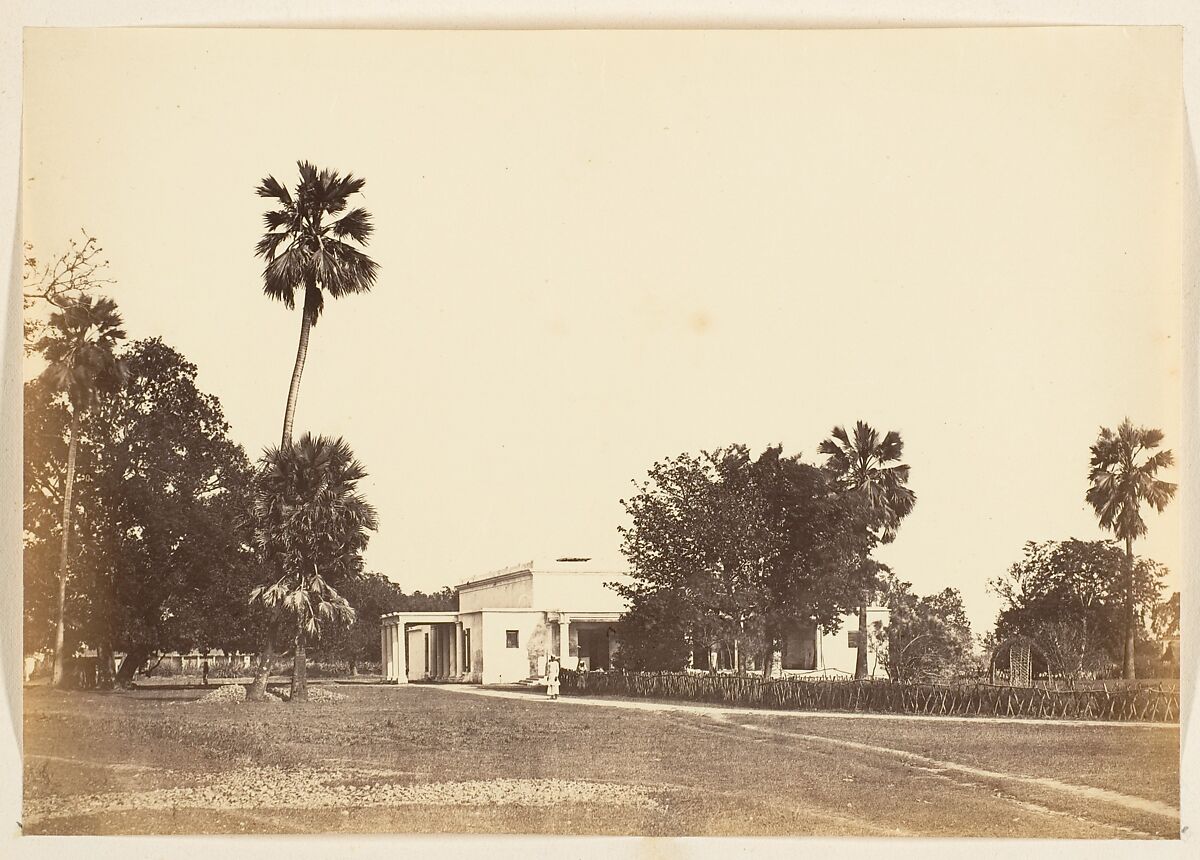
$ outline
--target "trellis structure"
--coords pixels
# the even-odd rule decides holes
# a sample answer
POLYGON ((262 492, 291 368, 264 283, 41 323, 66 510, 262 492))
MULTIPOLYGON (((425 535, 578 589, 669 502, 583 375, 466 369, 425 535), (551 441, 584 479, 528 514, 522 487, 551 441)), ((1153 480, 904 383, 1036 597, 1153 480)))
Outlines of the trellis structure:
POLYGON ((1031 638, 1017 635, 1003 641, 993 651, 990 662, 990 674, 993 685, 1002 682, 1001 673, 1005 671, 1002 663, 1007 660, 1007 683, 1015 687, 1028 687, 1032 685, 1034 657, 1035 653, 1048 668, 1050 663, 1045 654, 1031 638))

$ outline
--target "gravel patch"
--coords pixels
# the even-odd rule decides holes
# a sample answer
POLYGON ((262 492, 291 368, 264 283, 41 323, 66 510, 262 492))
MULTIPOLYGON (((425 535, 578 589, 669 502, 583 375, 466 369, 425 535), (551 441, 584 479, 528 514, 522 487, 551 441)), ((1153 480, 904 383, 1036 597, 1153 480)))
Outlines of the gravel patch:
POLYGON ((230 684, 221 686, 199 697, 191 704, 232 704, 246 701, 247 693, 245 686, 238 684, 230 684))
POLYGON ((193 787, 27 799, 24 806, 25 823, 31 824, 46 819, 150 809, 313 809, 387 807, 418 805, 548 807, 563 804, 579 804, 656 809, 660 805, 642 787, 610 783, 555 779, 497 779, 451 782, 399 783, 380 780, 378 772, 320 769, 247 768, 237 771, 203 777, 201 783, 193 787))
MULTIPOLYGON (((346 694, 339 693, 319 687, 308 687, 308 701, 312 703, 338 703, 347 701, 349 698, 346 694)), ((279 690, 270 690, 271 695, 281 701, 290 701, 290 691, 281 689, 279 690)))

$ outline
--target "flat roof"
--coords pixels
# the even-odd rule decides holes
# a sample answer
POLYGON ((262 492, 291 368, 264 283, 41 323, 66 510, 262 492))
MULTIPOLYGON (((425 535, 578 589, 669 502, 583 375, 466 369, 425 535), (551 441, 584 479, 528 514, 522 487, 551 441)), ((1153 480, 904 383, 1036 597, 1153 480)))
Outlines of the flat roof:
POLYGON ((595 560, 589 557, 560 557, 552 561, 540 562, 529 561, 487 572, 464 580, 454 587, 455 590, 488 582, 496 579, 528 573, 575 574, 625 576, 629 576, 630 572, 626 567, 618 565, 609 565, 595 560))

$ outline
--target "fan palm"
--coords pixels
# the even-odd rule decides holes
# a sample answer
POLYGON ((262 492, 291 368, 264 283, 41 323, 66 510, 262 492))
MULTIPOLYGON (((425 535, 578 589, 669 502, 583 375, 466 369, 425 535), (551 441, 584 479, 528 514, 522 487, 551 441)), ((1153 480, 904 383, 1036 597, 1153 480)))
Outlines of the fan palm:
POLYGON ((348 626, 354 619, 354 611, 331 584, 361 571, 361 553, 368 540, 367 532, 377 529, 376 511, 357 490, 357 485, 367 474, 344 440, 306 434, 298 440, 263 452, 255 496, 255 516, 258 542, 266 558, 272 561, 278 577, 273 583, 255 588, 250 599, 292 623, 294 632, 293 702, 306 700, 306 641, 320 637, 324 625, 348 626))
MULTIPOLYGON (((834 427, 829 438, 821 442, 818 451, 827 457, 827 466, 844 492, 859 495, 870 513, 876 537, 885 544, 895 539, 901 520, 913 511, 916 495, 907 485, 910 467, 899 462, 903 453, 903 442, 898 431, 889 431, 880 439, 878 432, 861 420, 855 424, 853 439, 842 426, 834 427)), ((868 598, 865 588, 859 607, 859 628, 855 678, 865 678, 867 674, 867 625, 866 606, 868 598)), ((869 579, 875 565, 864 557, 860 562, 864 579, 869 579)))
POLYGON ((295 307, 297 290, 303 291, 300 338, 286 404, 282 436, 284 446, 291 440, 295 408, 308 348, 310 333, 323 312, 325 293, 335 299, 347 294, 368 292, 375 282, 379 266, 354 245, 366 246, 373 230, 370 214, 363 208, 347 209, 349 197, 363 189, 366 180, 317 168, 307 161, 298 163, 300 179, 293 194, 272 176, 267 176, 256 189, 258 195, 276 201, 279 206, 263 215, 267 231, 259 240, 255 253, 267 261, 263 274, 265 294, 282 302, 289 310, 295 307))
POLYGON ((111 299, 85 295, 50 316, 45 335, 38 342, 37 349, 48 363, 41 376, 49 388, 66 396, 71 412, 66 473, 64 478, 60 562, 58 589, 54 662, 52 684, 62 686, 65 679, 64 651, 66 582, 68 577, 73 495, 81 415, 98 402, 101 397, 118 389, 125 379, 124 365, 114 354, 117 344, 126 337, 116 305, 111 299))
POLYGON ((1102 427, 1096 441, 1091 447, 1091 466, 1086 500, 1093 507, 1102 528, 1112 531, 1116 538, 1124 541, 1126 566, 1124 588, 1125 638, 1122 675, 1127 679, 1136 678, 1135 657, 1136 631, 1132 541, 1147 534, 1147 526, 1141 514, 1143 502, 1161 512, 1174 496, 1177 485, 1155 478, 1158 472, 1175 464, 1171 450, 1150 453, 1160 446, 1165 434, 1159 429, 1135 427, 1127 417, 1115 431, 1102 427))

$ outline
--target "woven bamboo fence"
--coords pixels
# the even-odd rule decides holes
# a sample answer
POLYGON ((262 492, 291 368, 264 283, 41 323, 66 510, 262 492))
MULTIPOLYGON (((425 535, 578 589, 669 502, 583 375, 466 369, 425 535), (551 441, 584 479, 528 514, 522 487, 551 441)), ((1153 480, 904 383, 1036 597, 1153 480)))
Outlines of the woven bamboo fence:
POLYGON ((562 692, 579 695, 611 695, 790 710, 843 711, 951 716, 987 716, 1121 721, 1178 722, 1180 710, 1179 691, 1158 686, 1116 689, 1056 690, 1003 686, 981 683, 948 685, 899 683, 883 680, 809 680, 798 678, 765 679, 755 676, 682 673, 571 672, 561 672, 562 692))

